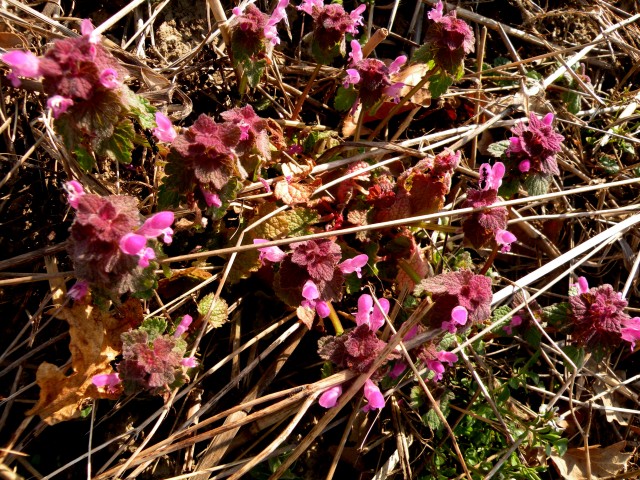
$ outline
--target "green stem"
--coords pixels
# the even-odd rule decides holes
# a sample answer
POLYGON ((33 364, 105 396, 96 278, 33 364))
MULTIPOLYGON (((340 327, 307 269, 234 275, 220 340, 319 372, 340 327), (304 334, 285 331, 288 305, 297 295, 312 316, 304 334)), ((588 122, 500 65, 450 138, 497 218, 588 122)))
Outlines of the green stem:
POLYGON ((331 302, 326 302, 328 306, 330 311, 329 318, 332 324, 336 334, 336 336, 340 336, 344 333, 344 329, 338 316, 331 302))

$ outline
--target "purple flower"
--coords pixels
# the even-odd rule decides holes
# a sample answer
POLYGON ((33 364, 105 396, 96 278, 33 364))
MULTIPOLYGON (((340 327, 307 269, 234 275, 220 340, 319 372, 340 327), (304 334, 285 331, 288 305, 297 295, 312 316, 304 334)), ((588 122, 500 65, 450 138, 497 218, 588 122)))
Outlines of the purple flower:
POLYGON ((193 320, 193 318, 189 315, 184 315, 183 319, 181 321, 177 327, 174 333, 174 338, 177 338, 181 336, 187 331, 193 320))
POLYGON ((505 165, 501 162, 496 162, 493 167, 487 163, 482 164, 479 169, 479 185, 483 191, 493 190, 497 191, 500 187, 506 170, 505 165))
POLYGON ((108 68, 103 70, 100 76, 99 80, 102 86, 108 89, 113 89, 117 88, 120 84, 118 80, 118 75, 116 71, 112 68, 108 68))
POLYGON ((442 351, 438 351, 436 359, 427 360, 427 368, 435 373, 433 379, 436 383, 442 379, 445 369, 443 363, 447 363, 452 366, 459 359, 456 355, 450 352, 442 351))
POLYGON ((217 208, 221 207, 222 202, 218 194, 211 192, 201 185, 200 188, 202 194, 208 207, 215 206, 213 207, 217 208))
POLYGON ((640 317, 634 317, 632 318, 623 320, 622 325, 624 326, 621 330, 621 338, 631 344, 631 350, 633 351, 635 348, 636 342, 640 340, 640 317))
POLYGON ((323 0, 305 0, 296 8, 299 10, 311 15, 313 14, 314 7, 319 10, 324 8, 324 4, 323 0))
POLYGON ((69 98, 66 98, 60 95, 55 95, 47 99, 47 107, 52 110, 53 117, 57 119, 61 115, 66 112, 68 108, 74 104, 73 100, 69 98))
POLYGON ((341 384, 336 386, 332 387, 327 390, 320 396, 319 400, 319 404, 323 407, 328 409, 334 407, 337 403, 338 399, 342 393, 343 390, 341 384))
POLYGON ((375 409, 381 409, 384 407, 385 403, 384 397, 381 392, 378 386, 371 380, 367 379, 364 386, 364 396, 368 401, 368 405, 365 406, 364 410, 369 411, 375 409))
POLYGON ((137 232, 138 235, 142 235, 149 239, 158 237, 159 235, 163 235, 163 242, 169 245, 172 241, 173 230, 169 227, 173 224, 174 218, 174 214, 170 211, 162 211, 153 215, 147 219, 137 232))
POLYGON ((194 356, 190 356, 192 357, 186 357, 181 360, 181 365, 186 367, 188 368, 192 368, 196 367, 198 363, 194 356))
POLYGON ((396 379, 401 375, 402 375, 407 368, 407 364, 401 361, 397 361, 391 370, 388 374, 390 378, 395 380, 396 379))
POLYGON ((581 294, 585 293, 589 291, 589 287, 587 279, 585 277, 581 276, 582 277, 579 277, 576 284, 572 285, 573 287, 577 288, 579 294, 581 294))
POLYGON ((75 180, 71 180, 64 184, 64 188, 67 193, 69 203, 72 208, 77 209, 80 197, 84 194, 84 190, 82 186, 79 182, 75 180))
POLYGON ((510 324, 503 327, 503 328, 508 335, 512 335, 513 333, 513 328, 521 325, 523 321, 522 317, 518 315, 514 315, 511 320, 510 324))
POLYGON ((500 229, 496 231, 495 239, 497 243, 501 248, 501 252, 505 253, 511 251, 511 244, 517 240, 517 237, 512 233, 504 229, 500 229))
POLYGON ((345 89, 350 85, 359 84, 359 98, 365 107, 369 108, 379 101, 384 94, 396 98, 404 84, 400 82, 392 83, 390 79, 390 75, 397 72, 407 59, 404 55, 396 58, 389 67, 379 60, 375 59, 363 58, 361 46, 357 40, 351 40, 351 47, 352 50, 349 55, 351 59, 351 66, 354 68, 347 69, 347 77, 344 83, 345 89))
POLYGON ((125 253, 129 255, 138 256, 139 258, 138 265, 145 268, 149 266, 149 261, 155 258, 155 253, 153 249, 149 247, 146 247, 147 239, 145 236, 132 233, 128 233, 122 237, 119 243, 120 249, 125 253))
POLYGON ((466 325, 468 318, 468 313, 467 309, 463 306, 457 306, 452 309, 451 314, 451 321, 442 322, 441 328, 450 332, 451 333, 456 333, 457 329, 456 325, 466 325))
POLYGON ((301 306, 313 310, 315 309, 318 314, 321 318, 325 318, 329 316, 330 312, 330 308, 326 302, 319 300, 320 294, 316 284, 311 280, 307 280, 304 285, 302 291, 302 295, 305 300, 301 301, 301 306))
POLYGON ((100 40, 100 34, 94 31, 94 27, 90 19, 83 19, 81 23, 81 33, 83 37, 87 37, 90 43, 94 44, 98 44, 100 40))
POLYGON ((85 297, 88 292, 89 288, 88 282, 80 280, 76 282, 69 290, 67 294, 71 298, 75 301, 80 301, 85 297))
POLYGON ((512 132, 514 136, 510 138, 510 144, 506 152, 507 156, 518 162, 519 170, 524 173, 531 172, 546 175, 560 175, 556 159, 556 154, 561 151, 562 142, 565 138, 556 132, 552 126, 554 115, 550 112, 541 119, 536 114, 530 113, 528 126, 523 122, 513 127, 512 132))
POLYGON ((160 112, 156 112, 155 116, 157 127, 152 130, 153 135, 161 141, 169 143, 172 143, 175 138, 176 138, 177 134, 173 127, 171 120, 165 115, 160 112))
POLYGON ((40 70, 39 58, 29 51, 14 50, 6 53, 1 56, 2 61, 4 62, 12 68, 12 72, 7 77, 11 82, 14 87, 20 86, 20 81, 17 76, 32 78, 36 78, 41 75, 40 70))
POLYGON ((621 337, 626 340, 633 337, 633 331, 625 330, 623 338, 623 329, 633 329, 636 324, 624 311, 628 303, 620 293, 615 291, 611 285, 607 284, 592 288, 585 292, 569 296, 569 301, 571 309, 571 319, 573 323, 572 335, 577 343, 592 348, 611 348, 618 345, 621 337))
POLYGON ((263 30, 266 39, 273 45, 279 44, 280 40, 278 36, 276 26, 283 18, 288 26, 288 21, 285 8, 289 5, 289 0, 280 0, 279 2, 263 30))
MULTIPOLYGON (((273 246, 271 247, 257 248, 260 253, 259 258, 260 262, 264 265, 264 259, 274 263, 279 263, 286 257, 286 253, 277 246, 273 246)), ((269 240, 261 239, 254 239, 253 242, 255 244, 265 243, 269 240)))
POLYGON ((112 373, 110 374, 104 374, 96 375, 92 377, 92 383, 97 387, 106 389, 110 393, 115 393, 117 389, 115 388, 121 384, 121 380, 118 373, 112 373))
POLYGON ((361 254, 349 259, 344 261, 338 265, 342 273, 347 274, 351 273, 356 272, 358 278, 362 278, 361 269, 368 263, 368 256, 365 254, 361 254))
POLYGON ((374 332, 378 330, 385 322, 385 315, 389 313, 390 304, 388 300, 384 298, 379 299, 378 302, 382 310, 375 304, 372 296, 368 294, 362 294, 358 300, 358 310, 355 316, 356 322, 358 326, 365 324, 374 332))

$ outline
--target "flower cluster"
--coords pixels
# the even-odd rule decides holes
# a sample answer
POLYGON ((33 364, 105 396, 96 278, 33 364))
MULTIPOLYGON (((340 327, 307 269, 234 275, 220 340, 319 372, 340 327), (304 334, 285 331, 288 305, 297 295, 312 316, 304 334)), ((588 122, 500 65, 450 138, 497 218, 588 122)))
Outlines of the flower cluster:
POLYGON ((598 287, 589 288, 587 281, 584 277, 581 277, 576 285, 577 293, 568 297, 571 309, 571 319, 573 327, 572 335, 577 343, 593 349, 603 348, 608 349, 619 345, 621 339, 631 344, 631 348, 634 349, 636 342, 640 340, 640 317, 630 317, 624 310, 627 306, 627 302, 620 292, 616 292, 611 285, 605 284, 598 287))
POLYGON ((435 304, 430 313, 429 322, 433 327, 440 327, 453 333, 461 327, 469 327, 471 323, 477 324, 486 320, 491 316, 490 304, 492 299, 491 282, 489 277, 475 274, 468 270, 444 273, 424 280, 416 287, 415 293, 419 295, 424 292, 429 293, 435 304))
POLYGON ((280 39, 277 32, 277 25, 283 20, 288 23, 286 9, 290 0, 280 0, 270 17, 262 12, 253 4, 249 4, 244 11, 237 7, 233 9, 235 17, 229 24, 231 39, 231 49, 234 65, 243 68, 252 87, 256 86, 266 65, 272 47, 280 43, 280 39))
POLYGON ((163 179, 165 189, 173 192, 176 196, 189 194, 195 190, 199 191, 207 206, 218 208, 222 206, 223 202, 232 200, 235 193, 233 179, 244 179, 259 166, 260 162, 270 159, 269 139, 266 120, 257 116, 250 105, 240 108, 235 108, 222 114, 224 122, 218 124, 212 117, 202 114, 187 131, 174 137, 171 143, 171 148, 166 169, 167 177, 163 179))
MULTIPOLYGON (((322 319, 331 313, 327 302, 340 299, 342 288, 346 275, 354 273, 361 278, 361 271, 368 261, 368 257, 365 253, 341 261, 342 253, 340 246, 332 240, 325 239, 291 243, 292 253, 288 255, 278 247, 269 247, 259 248, 261 263, 265 260, 275 263, 280 263, 280 267, 276 276, 275 288, 281 299, 293 306, 299 305, 304 308, 316 311, 322 319)), ((255 239, 253 243, 258 244, 267 241, 263 239, 255 239)))
POLYGON ((173 231, 170 226, 173 222, 174 216, 172 212, 164 211, 153 215, 140 226, 140 216, 137 206, 137 200, 133 197, 121 195, 113 195, 105 197, 85 193, 81 184, 75 180, 65 184, 70 204, 76 211, 76 217, 70 229, 70 241, 69 250, 74 263, 76 277, 80 280, 69 292, 74 299, 79 299, 86 294, 89 285, 99 289, 105 293, 121 294, 128 291, 137 292, 142 285, 144 274, 143 270, 156 255, 157 237, 162 236, 164 243, 171 243, 173 231))
MULTIPOLYGON (((319 341, 319 354, 322 358, 335 364, 339 367, 352 370, 359 373, 366 373, 387 344, 376 336, 376 332, 383 325, 390 306, 389 301, 383 298, 379 299, 376 306, 372 295, 362 294, 358 301, 358 310, 355 316, 357 327, 345 334, 337 337, 330 336, 324 337, 319 341)), ((365 410, 378 409, 383 407, 385 402, 376 381, 383 376, 382 372, 386 371, 386 366, 374 373, 373 378, 367 379, 364 389, 364 394, 368 401, 365 410)), ((336 386, 324 392, 320 398, 319 402, 322 407, 329 408, 334 407, 342 391, 342 386, 336 386)), ((396 353, 386 360, 397 358, 396 353)))
POLYGON ((493 167, 488 164, 482 164, 479 171, 480 177, 479 183, 480 189, 468 189, 466 200, 462 208, 485 208, 479 211, 469 214, 463 223, 463 229, 465 240, 478 249, 485 246, 494 240, 504 253, 510 251, 511 245, 516 239, 515 235, 506 230, 507 226, 508 211, 503 207, 488 208, 498 200, 498 190, 502 183, 502 179, 505 173, 505 165, 501 162, 496 162, 493 167))
POLYGON ((82 36, 56 40, 41 58, 30 52, 10 51, 0 58, 13 69, 8 76, 15 87, 21 85, 18 77, 41 78, 44 91, 48 97, 47 105, 56 121, 57 130, 64 138, 67 148, 71 151, 83 151, 85 157, 90 158, 93 154, 126 163, 131 162, 131 151, 136 140, 133 122, 128 117, 133 117, 145 128, 151 128, 153 121, 151 113, 154 109, 142 98, 132 93, 123 83, 127 72, 114 57, 100 43, 100 36, 96 35, 90 20, 84 19, 81 25, 82 36))
POLYGON ((509 139, 510 143, 506 151, 507 156, 517 167, 522 174, 537 174, 545 176, 560 175, 555 155, 561 151, 561 147, 564 137, 556 132, 552 126, 554 115, 550 112, 541 119, 534 113, 530 113, 528 125, 519 122, 510 132, 514 135, 509 139))
POLYGON ((117 373, 97 375, 92 378, 92 383, 100 388, 104 388, 108 391, 115 391, 120 385, 124 386, 125 393, 132 393, 142 390, 154 390, 161 392, 181 386, 189 380, 184 368, 192 368, 198 365, 194 357, 185 357, 187 344, 183 337, 193 320, 191 316, 185 315, 177 327, 173 335, 165 333, 167 325, 166 320, 159 318, 151 318, 147 320, 137 329, 126 332, 121 335, 123 346, 123 359, 117 366, 117 373))
POLYGON ((407 60, 406 56, 402 55, 396 58, 388 67, 380 60, 367 58, 363 58, 361 46, 357 40, 351 40, 351 46, 352 50, 349 55, 351 59, 351 68, 347 69, 347 77, 344 84, 346 89, 351 85, 359 85, 358 100, 354 103, 353 110, 357 107, 358 101, 362 102, 364 108, 369 109, 381 100, 385 94, 397 101, 400 91, 404 85, 402 82, 391 83, 390 75, 397 73, 407 60))
POLYGON ((359 26, 363 24, 362 14, 367 7, 363 3, 348 14, 340 3, 324 4, 323 0, 303 0, 302 4, 297 9, 304 12, 313 17, 313 36, 311 46, 312 54, 318 63, 328 64, 338 56, 345 56, 345 34, 357 35, 359 26))

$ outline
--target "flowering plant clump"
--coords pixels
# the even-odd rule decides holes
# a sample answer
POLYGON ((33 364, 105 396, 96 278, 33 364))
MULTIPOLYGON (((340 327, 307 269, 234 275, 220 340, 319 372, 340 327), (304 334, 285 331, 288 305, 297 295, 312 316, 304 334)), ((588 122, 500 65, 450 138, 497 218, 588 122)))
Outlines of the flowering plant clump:
POLYGON ((56 129, 63 136, 67 148, 75 153, 81 166, 88 170, 93 164, 93 155, 104 157, 130 164, 135 138, 133 118, 145 128, 151 128, 155 125, 153 117, 154 109, 145 100, 131 92, 124 84, 126 72, 117 60, 100 43, 100 37, 95 35, 90 20, 82 20, 82 36, 55 41, 43 57, 37 57, 30 52, 12 51, 3 55, 2 60, 13 68, 8 77, 16 88, 20 85, 19 76, 42 79, 43 90, 48 97, 47 104, 56 120, 56 129))
POLYGON ((406 56, 402 55, 398 57, 387 67, 382 61, 375 59, 363 58, 361 46, 357 40, 351 40, 351 46, 352 50, 349 55, 351 59, 351 68, 347 69, 347 77, 343 86, 347 88, 352 85, 358 85, 359 87, 357 99, 353 105, 352 110, 353 112, 357 106, 358 102, 362 102, 363 107, 368 110, 380 103, 385 95, 390 97, 397 101, 400 91, 404 85, 402 82, 391 83, 390 75, 397 73, 407 60, 406 56))
MULTIPOLYGON (((288 255, 277 247, 269 247, 259 248, 261 263, 266 259, 272 262, 279 263, 279 268, 275 278, 274 287, 277 293, 282 300, 292 306, 297 306, 317 312, 321 318, 327 317, 330 312, 327 302, 340 300, 346 275, 354 273, 360 278, 362 269, 367 263, 369 256, 362 254, 341 261, 342 251, 339 245, 330 239, 291 243, 292 254, 288 255)), ((255 239, 253 243, 263 243, 265 239, 255 239)))
POLYGON ((502 207, 486 208, 498 201, 498 190, 501 185, 505 170, 504 163, 496 162, 493 167, 488 164, 480 165, 480 189, 468 189, 467 198, 462 208, 484 208, 482 210, 469 214, 463 222, 463 230, 466 240, 475 248, 480 249, 493 242, 500 247, 503 252, 508 252, 512 243, 516 240, 516 236, 506 230, 507 226, 508 212, 506 208, 502 207))
MULTIPOLYGON (((359 297, 358 304, 358 310, 355 316, 357 327, 340 336, 329 336, 321 338, 319 342, 319 355, 324 359, 331 362, 340 368, 352 370, 359 373, 366 373, 387 344, 376 336, 376 332, 384 323, 384 317, 388 314, 390 305, 388 300, 383 298, 378 300, 379 307, 375 305, 372 295, 364 294, 359 297)), ((366 383, 364 389, 364 394, 369 402, 365 410, 378 409, 384 406, 384 399, 376 383, 383 377, 387 369, 386 361, 366 383)), ((335 406, 342 389, 335 387, 324 392, 320 399, 320 405, 326 408, 335 406)), ((398 354, 394 352, 386 360, 390 361, 399 358, 398 354)))
POLYGON ((154 215, 140 225, 140 214, 137 208, 137 200, 133 197, 122 195, 113 195, 105 197, 85 193, 81 185, 76 181, 66 183, 66 188, 69 193, 69 203, 76 211, 76 216, 71 226, 69 250, 74 264, 76 277, 79 281, 70 292, 71 297, 80 300, 90 286, 109 296, 122 294, 128 292, 140 292, 148 290, 154 285, 153 269, 146 270, 159 251, 157 237, 162 236, 164 243, 171 243, 173 231, 171 227, 174 217, 172 212, 161 212, 154 215))
POLYGON ((235 67, 243 69, 243 81, 247 80, 252 89, 257 86, 262 76, 273 46, 279 44, 280 40, 277 31, 277 24, 283 20, 287 23, 286 9, 290 0, 280 0, 271 16, 262 12, 253 4, 249 4, 244 11, 237 7, 233 9, 235 17, 229 24, 231 39, 231 50, 235 67))
POLYGON ((311 52, 317 62, 323 64, 330 64, 337 56, 344 56, 346 52, 345 39, 345 34, 357 35, 359 26, 363 25, 362 13, 366 10, 366 5, 362 4, 349 13, 346 12, 341 4, 337 3, 324 4, 323 0, 304 0, 297 8, 313 17, 313 29, 311 41, 311 52))
POLYGON ((463 20, 457 18, 455 10, 444 15, 444 6, 442 2, 438 2, 433 10, 428 13, 428 17, 431 21, 427 30, 425 38, 425 44, 415 52, 412 61, 426 64, 429 70, 434 70, 430 79, 429 89, 434 97, 440 96, 456 80, 461 78, 464 73, 464 60, 466 55, 474 51, 474 45, 475 41, 473 32, 468 24, 463 20))
POLYGON ((94 377, 93 382, 109 384, 112 388, 118 379, 123 384, 125 392, 130 394, 143 390, 148 390, 165 393, 190 381, 185 369, 197 366, 197 361, 192 357, 186 357, 187 343, 183 337, 193 319, 189 315, 185 315, 172 335, 165 333, 167 326, 166 320, 157 317, 153 317, 147 320, 137 329, 126 332, 121 335, 123 346, 123 359, 117 366, 117 373, 102 376, 94 377))
POLYGON ((212 117, 202 114, 187 131, 176 136, 172 142, 160 199, 161 205, 177 205, 181 197, 195 194, 200 196, 208 208, 212 207, 223 212, 237 192, 240 186, 240 181, 246 178, 271 157, 267 129, 267 122, 256 115, 251 106, 245 106, 222 113, 224 123, 217 123, 212 117))
POLYGON ((622 296, 620 292, 616 292, 611 285, 605 284, 598 287, 589 288, 587 280, 581 276, 576 286, 577 290, 576 294, 570 295, 569 299, 572 327, 572 337, 579 344, 592 349, 608 349, 618 346, 621 340, 629 342, 633 351, 636 342, 640 340, 640 317, 631 317, 624 311, 628 303, 622 296))

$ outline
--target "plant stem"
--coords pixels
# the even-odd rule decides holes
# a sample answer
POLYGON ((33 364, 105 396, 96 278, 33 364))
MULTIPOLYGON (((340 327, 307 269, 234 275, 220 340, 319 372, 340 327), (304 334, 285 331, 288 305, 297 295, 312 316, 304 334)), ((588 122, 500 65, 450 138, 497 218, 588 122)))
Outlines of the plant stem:
POLYGON ((497 242, 492 251, 481 270, 480 269, 479 275, 484 275, 491 267, 498 253, 499 245, 498 246, 497 242))
POLYGON ((329 318, 332 324, 336 334, 336 336, 340 336, 344 333, 344 329, 338 316, 331 302, 326 302, 328 306, 330 311, 329 318))
POLYGON ((423 279, 412 267, 405 259, 399 259, 398 264, 401 268, 411 279, 415 284, 419 284, 423 279))
POLYGON ((298 99, 294 107, 293 111, 291 115, 291 120, 297 120, 298 116, 307 97, 315 80, 321 69, 322 65, 318 63, 315 68, 304 90, 301 95, 298 99))

